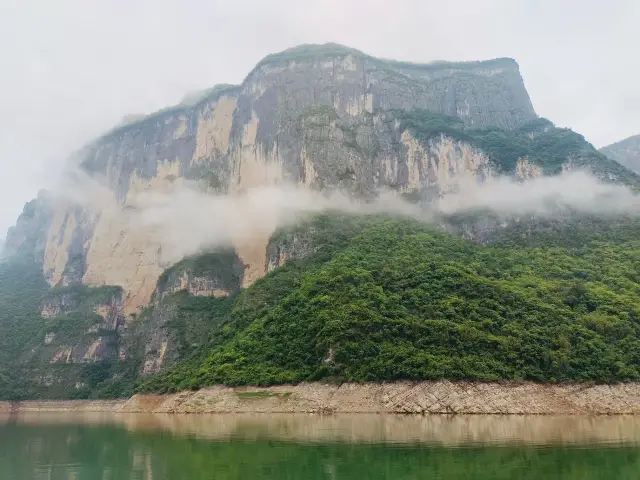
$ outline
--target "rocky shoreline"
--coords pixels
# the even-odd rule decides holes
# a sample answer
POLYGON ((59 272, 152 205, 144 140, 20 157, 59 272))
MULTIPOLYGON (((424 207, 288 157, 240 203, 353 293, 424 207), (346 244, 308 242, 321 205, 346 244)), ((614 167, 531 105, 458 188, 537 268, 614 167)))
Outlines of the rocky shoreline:
POLYGON ((506 414, 561 415, 609 415, 640 414, 640 383, 631 383, 608 385, 580 384, 541 384, 530 382, 511 382, 489 383, 437 381, 354 384, 303 383, 296 385, 282 385, 262 388, 213 386, 196 391, 185 391, 173 394, 138 394, 128 399, 114 400, 33 401, 11 402, 0 402, 0 413, 25 412, 98 412, 121 413, 319 413, 324 414, 353 413, 440 414, 471 414, 502 415, 506 414))

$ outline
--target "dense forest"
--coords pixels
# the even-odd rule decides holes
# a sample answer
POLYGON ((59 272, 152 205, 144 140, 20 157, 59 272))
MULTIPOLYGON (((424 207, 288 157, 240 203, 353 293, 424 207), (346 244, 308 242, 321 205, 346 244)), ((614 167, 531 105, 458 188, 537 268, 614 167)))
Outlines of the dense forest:
POLYGON ((40 303, 48 287, 42 275, 41 266, 29 259, 16 259, 11 262, 0 262, 0 398, 22 397, 27 393, 28 387, 23 381, 18 368, 22 363, 24 353, 30 346, 34 346, 42 329, 42 319, 40 315, 40 303))
POLYGON ((508 235, 490 245, 479 245, 414 222, 387 218, 343 218, 339 221, 320 217, 325 235, 322 247, 313 256, 287 263, 232 299, 198 298, 181 304, 176 325, 185 330, 191 310, 211 312, 209 341, 185 353, 186 358, 174 368, 141 382, 139 390, 173 391, 213 384, 268 384, 311 380, 358 381, 409 379, 449 379, 563 381, 619 381, 640 379, 640 273, 640 240, 619 237, 615 232, 603 241, 603 231, 586 232, 584 241, 577 246, 570 228, 564 243, 556 232, 557 246, 515 246, 508 235))

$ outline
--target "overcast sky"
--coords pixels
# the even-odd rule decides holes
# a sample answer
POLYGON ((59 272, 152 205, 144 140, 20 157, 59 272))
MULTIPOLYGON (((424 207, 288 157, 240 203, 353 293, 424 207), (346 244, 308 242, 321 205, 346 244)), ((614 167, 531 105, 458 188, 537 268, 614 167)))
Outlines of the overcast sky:
POLYGON ((381 57, 420 62, 439 60, 473 60, 508 56, 517 59, 537 113, 564 127, 578 131, 598 147, 640 132, 640 56, 638 52, 640 12, 639 0, 321 0, 47 0, 0 0, 0 237, 21 211, 23 203, 34 196, 41 186, 45 186, 66 155, 128 114, 149 112, 180 101, 184 93, 222 83, 238 83, 263 56, 303 43, 338 42, 381 57))

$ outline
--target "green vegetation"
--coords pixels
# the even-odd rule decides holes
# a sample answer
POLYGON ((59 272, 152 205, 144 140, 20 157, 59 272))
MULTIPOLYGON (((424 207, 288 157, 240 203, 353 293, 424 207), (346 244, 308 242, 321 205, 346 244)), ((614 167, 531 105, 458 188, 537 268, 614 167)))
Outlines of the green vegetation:
POLYGON ((366 57, 363 53, 358 50, 333 43, 328 43, 324 44, 310 44, 300 45, 283 51, 278 53, 267 55, 263 60, 259 62, 255 69, 258 69, 265 65, 271 65, 285 63, 293 61, 306 61, 321 60, 330 58, 343 57, 351 54, 357 57, 366 57))
POLYGON ((226 249, 219 251, 190 256, 173 265, 162 273, 157 283, 156 293, 163 292, 172 281, 176 281, 183 273, 187 273, 196 277, 203 277, 214 281, 219 284, 219 288, 232 292, 239 290, 241 285, 244 272, 244 268, 242 263, 233 249, 226 249))
POLYGON ((579 134, 569 129, 557 128, 548 120, 541 118, 533 120, 514 130, 503 130, 498 128, 480 129, 465 128, 461 119, 440 114, 421 109, 415 109, 410 111, 394 110, 393 115, 401 121, 401 130, 409 130, 420 140, 424 142, 445 135, 457 140, 467 142, 484 152, 497 167, 501 173, 509 174, 514 172, 518 159, 524 158, 541 167, 544 173, 549 175, 558 174, 569 160, 573 160, 576 166, 588 167, 607 178, 612 177, 624 183, 635 185, 640 184, 640 177, 600 153, 579 134))
POLYGON ((82 284, 75 284, 67 286, 57 286, 50 289, 43 298, 44 302, 54 301, 64 296, 68 298, 68 301, 75 305, 74 310, 78 310, 85 311, 93 309, 96 305, 108 303, 115 299, 121 298, 123 291, 121 287, 113 285, 95 286, 89 286, 82 284))
POLYGON ((169 328, 177 343, 180 356, 184 358, 201 347, 207 345, 211 340, 210 336, 224 318, 228 316, 234 303, 235 297, 208 297, 190 296, 187 292, 183 291, 175 294, 164 300, 164 304, 171 303, 177 307, 169 324, 169 328))
POLYGON ((39 336, 41 331, 40 302, 48 286, 42 276, 41 267, 31 260, 24 258, 17 258, 9 262, 0 262, 0 398, 20 398, 25 396, 29 387, 24 384, 20 369, 16 368, 18 361, 39 336))
POLYGON ((57 339, 61 339, 64 345, 74 345, 82 342, 86 343, 94 340, 101 336, 110 335, 117 335, 116 332, 96 328, 105 320, 93 310, 100 305, 107 305, 122 297, 122 288, 118 286, 106 286, 92 287, 80 284, 76 284, 68 286, 58 286, 51 289, 45 294, 42 301, 42 305, 60 305, 60 310, 53 318, 45 319, 40 319, 41 332, 38 338, 42 339, 42 332, 54 333, 57 339), (89 334, 88 332, 92 327, 96 327, 89 334))
POLYGON ((409 130, 420 140, 426 143, 430 140, 445 135, 449 136, 455 140, 466 141, 472 141, 471 137, 465 132, 465 126, 462 120, 458 117, 449 116, 422 109, 415 109, 411 110, 393 110, 392 114, 401 121, 400 130, 409 130))
POLYGON ((304 126, 307 127, 328 126, 332 120, 338 120, 338 115, 334 105, 315 105, 304 110, 299 116, 298 121, 305 121, 304 126))
POLYGON ((206 172, 201 178, 201 179, 208 190, 215 194, 223 193, 224 189, 224 184, 220 179, 218 175, 213 172, 206 172))
MULTIPOLYGON (((75 311, 44 321, 39 315, 40 300, 75 295, 85 307, 120 293, 117 288, 59 287, 48 293, 37 264, 3 264, 0 279, 2 363, 0 394, 2 398, 48 398, 59 396, 86 398, 128 396, 135 390, 172 391, 218 383, 266 385, 311 380, 336 381, 362 381, 408 379, 451 379, 615 382, 640 379, 640 244, 638 223, 620 218, 617 222, 585 218, 566 223, 535 221, 539 231, 532 232, 526 222, 517 222, 493 237, 493 243, 481 246, 412 221, 386 218, 325 215, 279 231, 272 237, 272 246, 301 249, 306 256, 288 262, 249 287, 227 298, 195 297, 181 291, 165 298, 154 309, 173 308, 168 326, 181 360, 168 370, 140 381, 139 374, 146 333, 127 337, 128 360, 82 364, 53 364, 46 373, 67 381, 50 388, 36 380, 41 364, 24 354, 41 344, 44 332, 54 332, 68 340, 86 341, 88 329, 97 318, 75 311)), ((225 255, 192 257, 181 266, 206 276, 218 271, 234 256, 228 251, 225 255)), ((145 326, 155 311, 149 308, 135 323, 145 326)))
POLYGON ((516 65, 515 60, 508 58, 499 58, 483 61, 450 62, 446 61, 436 61, 425 64, 379 58, 373 57, 356 49, 333 43, 323 44, 304 44, 273 54, 268 55, 253 69, 256 70, 265 65, 277 65, 294 61, 318 61, 335 58, 342 58, 349 55, 366 61, 381 68, 394 70, 426 72, 450 68, 462 70, 474 69, 479 67, 490 68, 496 68, 516 65))
POLYGON ((108 392, 99 392, 98 384, 122 370, 126 369, 126 365, 117 365, 112 361, 85 365, 63 364, 48 365, 56 348, 90 342, 101 336, 109 338, 111 342, 117 342, 117 336, 114 332, 97 329, 88 334, 88 330, 102 322, 102 318, 94 313, 93 308, 122 294, 121 288, 112 286, 90 287, 79 285, 49 289, 42 275, 42 267, 25 256, 18 256, 0 264, 0 399, 49 398, 71 397, 86 398, 90 395, 110 396, 108 392), (64 305, 59 314, 47 320, 39 316, 42 304, 64 305), (46 333, 55 333, 55 343, 49 347, 43 346, 46 333), (60 381, 53 385, 47 385, 40 380, 47 375, 60 381), (84 384, 83 388, 75 389, 76 382, 84 384))
MULTIPOLYGON (((86 335, 86 331, 92 327, 101 323, 103 318, 94 313, 89 313, 73 311, 66 314, 59 315, 43 323, 46 327, 47 332, 55 333, 57 337, 63 339, 64 343, 72 345, 80 341, 86 335)), ((92 334, 88 334, 91 340, 99 336, 97 331, 92 334)))
MULTIPOLYGON (((182 260, 163 273, 157 282, 156 304, 141 315, 127 334, 127 361, 117 360, 117 355, 96 364, 48 364, 54 352, 102 338, 115 353, 123 340, 116 332, 96 328, 101 320, 92 309, 123 295, 119 287, 92 288, 80 285, 47 289, 40 267, 24 255, 0 266, 0 398, 101 397, 127 396, 135 390, 173 391, 218 383, 267 385, 310 380, 359 381, 407 379, 451 379, 615 382, 640 379, 640 227, 635 220, 578 217, 569 212, 556 219, 513 218, 508 228, 497 228, 503 220, 483 211, 443 219, 452 231, 475 231, 485 245, 472 243, 414 222, 379 217, 321 216, 275 233, 270 246, 299 257, 276 269, 249 288, 241 291, 244 268, 234 250, 200 254, 182 260), (139 374, 150 326, 168 319, 166 325, 178 363, 157 375, 140 380, 139 374), (183 275, 205 278, 232 295, 224 298, 190 296, 186 291, 173 293, 183 275), (61 310, 53 319, 42 319, 38 312, 43 302, 61 310), (43 346, 46 334, 56 334, 51 345, 43 346), (47 388, 45 378, 60 380, 47 388)), ((502 173, 512 173, 519 158, 527 158, 549 174, 557 173, 570 160, 609 178, 637 186, 640 178, 597 152, 582 136, 540 118, 512 131, 467 129, 460 119, 421 110, 388 112, 423 143, 443 135, 468 142, 485 153, 502 173)), ((336 115, 331 106, 318 106, 304 112, 302 120, 322 126, 336 115)), ((338 121, 345 143, 366 158, 373 155, 357 143, 357 126, 338 121)), ((349 167, 334 171, 339 181, 350 182, 356 173, 349 167)), ((223 187, 217 175, 197 172, 216 191, 223 187)), ((417 190, 403 194, 408 201, 419 202, 425 193, 417 190)), ((83 271, 82 257, 72 259, 70 273, 83 271)), ((35 215, 35 203, 26 206, 24 215, 35 215)))
MULTIPOLYGON (((578 247, 518 247, 503 245, 482 246, 432 230, 418 223, 381 218, 353 218, 348 241, 329 242, 306 259, 289 263, 242 292, 207 346, 172 369, 142 383, 141 390, 171 391, 217 383, 262 385, 325 379, 357 381, 408 379, 465 379, 488 380, 521 379, 540 381, 619 381, 640 379, 640 275, 640 242, 633 237, 607 241, 588 240, 578 247)), ((323 217, 315 222, 332 223, 323 217)), ((332 235, 327 227, 323 235, 332 235)))

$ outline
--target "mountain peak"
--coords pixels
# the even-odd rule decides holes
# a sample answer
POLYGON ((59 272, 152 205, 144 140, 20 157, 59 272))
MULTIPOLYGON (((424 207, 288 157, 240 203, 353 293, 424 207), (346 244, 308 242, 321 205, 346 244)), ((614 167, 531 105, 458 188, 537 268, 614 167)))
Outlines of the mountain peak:
POLYGON ((311 61, 323 59, 341 58, 351 55, 358 58, 365 59, 377 64, 400 68, 405 67, 426 70, 435 70, 445 68, 458 68, 463 69, 467 68, 488 67, 519 68, 517 61, 509 57, 501 57, 483 60, 460 61, 435 60, 430 62, 422 63, 377 57, 371 55, 354 48, 336 43, 330 42, 322 44, 301 44, 266 56, 259 62, 254 70, 265 65, 279 64, 294 61, 311 61))
POLYGON ((600 150, 605 156, 638 173, 640 173, 640 133, 639 135, 635 135, 602 148, 600 150))

